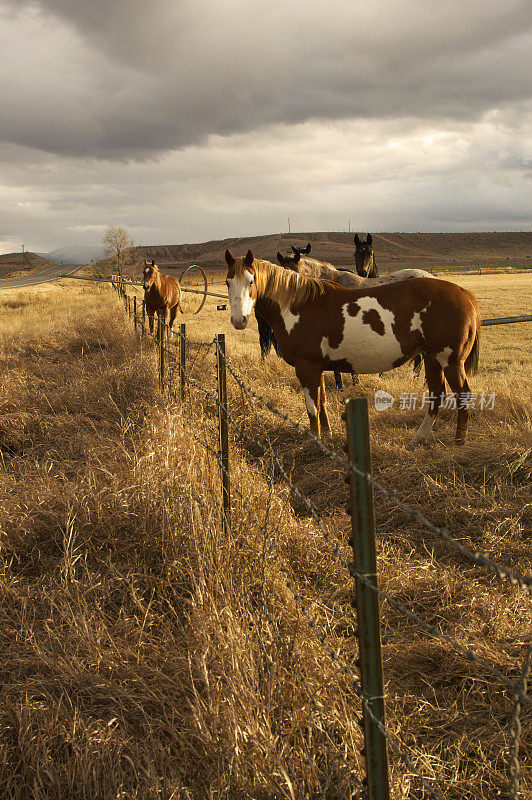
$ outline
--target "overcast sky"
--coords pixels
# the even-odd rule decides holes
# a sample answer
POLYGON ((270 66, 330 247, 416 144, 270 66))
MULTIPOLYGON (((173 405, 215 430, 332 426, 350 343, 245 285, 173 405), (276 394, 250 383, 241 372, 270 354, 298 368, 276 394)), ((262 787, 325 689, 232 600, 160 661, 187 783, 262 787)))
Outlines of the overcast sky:
POLYGON ((0 0, 0 38, 2 47, 0 149, 0 250, 5 253, 21 246, 44 252, 63 245, 99 243, 108 224, 124 224, 139 244, 176 243, 285 231, 289 215, 292 231, 353 229, 358 231, 423 230, 530 230, 532 223, 532 2, 520 0, 297 0, 0 0))

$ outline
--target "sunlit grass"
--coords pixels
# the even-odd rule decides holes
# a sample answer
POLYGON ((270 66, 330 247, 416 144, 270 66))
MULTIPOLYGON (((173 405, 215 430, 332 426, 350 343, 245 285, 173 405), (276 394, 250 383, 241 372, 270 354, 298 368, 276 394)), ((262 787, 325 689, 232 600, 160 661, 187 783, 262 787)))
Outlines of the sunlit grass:
MULTIPOLYGON (((359 706, 349 681, 324 651, 237 494, 242 491, 262 524, 266 518, 283 570, 333 649, 352 667, 357 656, 351 582, 301 502, 291 497, 278 473, 269 482, 269 464, 260 447, 231 433, 232 525, 225 535, 220 523, 218 466, 194 439, 191 431, 216 447, 216 407, 192 390, 183 409, 159 395, 155 356, 149 341, 139 342, 117 296, 105 289, 67 284, 1 293, 0 494, 2 684, 0 777, 5 798, 267 798, 346 797, 363 767, 359 706), (315 701, 308 700, 298 669, 315 701)), ((530 324, 486 328, 482 333, 480 369, 472 390, 497 393, 494 410, 473 413, 466 447, 454 446, 455 412, 443 412, 426 446, 411 451, 408 445, 424 411, 377 412, 372 405, 373 390, 422 393, 424 384, 406 367, 383 377, 362 376, 358 385, 338 394, 327 377, 334 447, 343 456, 342 399, 355 391, 369 396, 375 477, 436 523, 447 525, 463 542, 520 571, 532 573, 530 538, 530 324)), ((443 643, 433 640, 384 602, 381 609, 387 721, 415 763, 447 800, 508 798, 510 696, 496 680, 443 643)), ((379 581, 388 593, 515 679, 531 632, 531 604, 526 595, 471 564, 376 495, 379 581)), ((343 473, 303 436, 244 396, 228 376, 229 408, 249 435, 276 453, 295 485, 309 496, 347 559, 350 528, 343 473)), ((227 334, 227 353, 247 383, 304 425, 307 421, 303 398, 292 369, 272 355, 261 362, 256 328, 237 333, 212 298, 198 317, 182 317, 191 340, 209 341, 217 331, 227 334)), ((456 277, 477 295, 484 317, 527 313, 531 279, 525 275, 456 277)), ((214 353, 190 346, 187 353, 188 375, 214 391, 214 353)), ((530 770, 531 714, 523 709, 520 753, 523 797, 532 791, 530 770)), ((419 783, 392 757, 392 797, 422 798, 419 783)))

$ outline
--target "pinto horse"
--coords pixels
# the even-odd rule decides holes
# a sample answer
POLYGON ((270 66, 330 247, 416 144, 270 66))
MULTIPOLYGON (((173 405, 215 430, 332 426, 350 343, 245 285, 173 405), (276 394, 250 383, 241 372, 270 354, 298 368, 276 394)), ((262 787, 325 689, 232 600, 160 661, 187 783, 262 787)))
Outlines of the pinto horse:
MULTIPOLYGON (((278 251, 277 258, 281 265, 294 271, 303 276, 329 280, 342 286, 352 288, 372 287, 392 283, 409 280, 413 278, 426 278, 433 279, 432 274, 421 269, 408 269, 398 270, 385 276, 366 278, 349 270, 339 270, 329 263, 301 256, 297 251, 301 249, 292 247, 294 256, 284 256, 278 251)), ((273 335, 265 322, 256 314, 259 325, 259 336, 262 356, 267 355, 272 343, 277 351, 276 343, 273 335)), ((414 361, 414 371, 417 376, 421 368, 421 357, 417 355, 414 361)), ((340 383, 335 373, 336 385, 340 383)), ((368 238, 371 245, 371 237, 369 233, 368 238)), ((311 245, 307 245, 308 253, 311 245)), ((357 233, 355 240, 359 237, 357 233)))
POLYGON ((477 302, 471 293, 450 282, 423 278, 360 289, 347 289, 322 280, 302 277, 266 261, 256 259, 250 249, 244 258, 234 258, 230 251, 226 250, 227 280, 232 325, 238 330, 245 329, 253 307, 272 328, 282 358, 293 367, 303 389, 312 432, 317 436, 330 431, 323 374, 326 369, 371 374, 394 369, 422 353, 425 364, 430 401, 427 413, 414 437, 413 444, 421 442, 430 431, 445 392, 445 378, 457 398, 458 415, 456 437, 458 443, 465 442, 469 417, 470 391, 467 376, 475 373, 478 365, 480 318, 477 302))
POLYGON ((356 272, 360 276, 367 278, 376 278, 379 274, 377 265, 374 256, 372 244, 372 236, 368 232, 366 242, 362 241, 356 233, 354 237, 355 249, 354 255, 356 272))
POLYGON ((162 318, 171 335, 173 326, 181 299, 181 291, 178 280, 174 277, 160 273, 154 261, 145 260, 145 268, 143 272, 143 286, 145 293, 145 305, 149 320, 150 333, 153 333, 155 311, 162 318))

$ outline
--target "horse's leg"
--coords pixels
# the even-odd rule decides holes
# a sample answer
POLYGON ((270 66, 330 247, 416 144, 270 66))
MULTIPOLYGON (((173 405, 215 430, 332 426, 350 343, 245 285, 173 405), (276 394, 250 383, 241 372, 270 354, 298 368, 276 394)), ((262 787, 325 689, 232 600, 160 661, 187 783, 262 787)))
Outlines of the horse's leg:
POLYGON ((445 376, 452 391, 456 394, 457 410, 457 426, 455 440, 457 444, 465 444, 470 413, 469 405, 470 401, 470 390, 465 371, 464 364, 461 360, 460 362, 449 364, 444 370, 445 376))
POLYGON ((173 335, 173 326, 177 313, 179 305, 177 304, 172 308, 170 309, 169 314, 169 321, 168 325, 169 335, 171 339, 173 335))
POLYGON ((320 387, 322 372, 321 368, 316 364, 310 361, 304 360, 298 360, 295 364, 296 375, 300 382, 304 392, 306 406, 309 417, 311 432, 320 437, 320 422, 319 415, 320 393, 320 387))
POLYGON ((170 316, 170 310, 167 304, 164 304, 162 312, 164 328, 167 334, 168 336, 170 332, 169 330, 170 316))
POLYGON ((432 356, 426 354, 423 358, 425 365, 426 378, 429 394, 429 406, 425 416, 421 424, 412 441, 412 445, 416 445, 425 439, 432 427, 438 413, 445 387, 444 376, 443 370, 439 362, 432 356))
POLYGON ((324 373, 322 373, 320 381, 319 404, 319 420, 321 429, 326 436, 331 434, 329 421, 326 406, 327 406, 327 402, 325 386, 324 373))

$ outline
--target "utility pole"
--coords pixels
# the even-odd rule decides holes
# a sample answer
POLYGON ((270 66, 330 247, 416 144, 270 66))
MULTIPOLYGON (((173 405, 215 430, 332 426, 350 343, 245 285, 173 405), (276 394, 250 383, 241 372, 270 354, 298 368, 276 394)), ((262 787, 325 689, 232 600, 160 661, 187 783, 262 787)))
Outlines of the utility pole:
POLYGON ((290 217, 288 217, 288 232, 289 236, 291 232, 290 225, 290 217))
POLYGON ((26 268, 25 267, 25 252, 24 250, 25 246, 23 243, 22 248, 22 269, 26 268))

